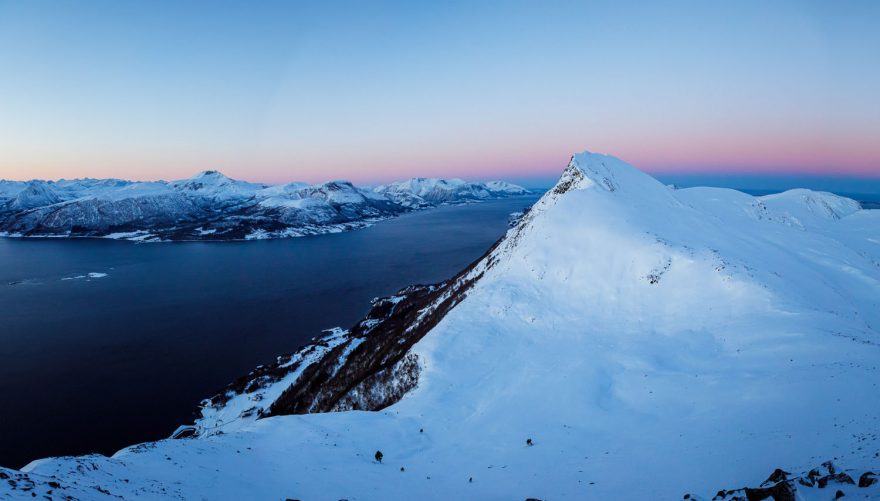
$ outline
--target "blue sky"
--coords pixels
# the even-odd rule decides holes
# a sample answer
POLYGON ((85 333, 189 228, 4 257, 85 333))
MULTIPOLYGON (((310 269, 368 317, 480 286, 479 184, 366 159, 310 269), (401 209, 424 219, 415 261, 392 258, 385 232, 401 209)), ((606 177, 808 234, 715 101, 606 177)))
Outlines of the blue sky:
POLYGON ((482 178, 550 179, 561 170, 571 153, 585 149, 612 153, 652 173, 721 173, 880 177, 880 2, 319 2, 252 2, 0 1, 0 178, 117 177, 148 179, 186 177, 202 169, 217 168, 231 176, 260 181, 348 179, 367 182, 422 175, 482 178))

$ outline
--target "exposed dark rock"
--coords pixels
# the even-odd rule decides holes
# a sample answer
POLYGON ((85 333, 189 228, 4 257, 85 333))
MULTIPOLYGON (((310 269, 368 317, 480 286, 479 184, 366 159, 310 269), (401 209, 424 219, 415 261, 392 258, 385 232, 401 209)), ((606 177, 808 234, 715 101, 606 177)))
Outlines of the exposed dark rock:
POLYGON ((795 490, 789 482, 782 481, 770 487, 753 489, 747 488, 744 489, 747 501, 760 501, 770 498, 776 501, 795 501, 795 490))
POLYGON ((834 464, 830 461, 828 461, 823 463, 822 462, 822 466, 826 468, 828 472, 829 475, 833 475, 837 472, 836 471, 834 464))
POLYGON ((813 487, 816 483, 811 479, 807 477, 802 477, 798 479, 798 483, 801 485, 808 487, 813 487))
POLYGON ((570 191, 573 186, 584 178, 584 174, 580 169, 573 165, 574 157, 572 157, 568 166, 564 171, 560 179, 553 189, 552 193, 555 195, 560 195, 570 191))
POLYGON ((508 220, 508 227, 511 228, 517 226, 522 219, 528 212, 531 209, 525 208, 524 210, 510 214, 508 220))
POLYGON ((787 480, 790 473, 778 468, 760 485, 763 487, 781 482, 787 480))
POLYGON ((836 474, 828 475, 818 479, 817 484, 819 488, 824 488, 830 483, 836 483, 849 484, 854 485, 855 483, 851 477, 845 473, 841 472, 836 474))
MULTIPOLYGON (((712 499, 719 501, 759 501, 769 499, 776 501, 795 501, 798 497, 798 489, 811 489, 824 488, 836 485, 854 485, 855 483, 850 475, 837 469, 832 462, 824 462, 821 467, 810 470, 806 475, 794 477, 790 473, 778 468, 758 488, 745 487, 737 489, 719 490, 712 499)), ((868 487, 878 482, 873 472, 866 472, 859 478, 859 485, 868 487)))
MULTIPOLYGON (((340 344, 319 361, 306 368, 300 378, 272 404, 267 415, 297 414, 351 409, 378 410, 396 402, 418 382, 418 364, 414 355, 404 358, 412 347, 464 298, 467 292, 492 263, 490 255, 497 246, 497 242, 485 255, 447 282, 434 286, 415 286, 403 290, 403 298, 390 306, 381 303, 380 308, 390 308, 392 312, 383 318, 381 310, 375 314, 382 319, 377 322, 361 322, 350 330, 350 337, 364 340, 349 353, 343 364, 339 365, 340 356, 345 352, 346 346, 340 344), (475 269, 485 257, 487 262, 480 271, 475 269)), ((373 311, 366 319, 374 317, 373 311)))

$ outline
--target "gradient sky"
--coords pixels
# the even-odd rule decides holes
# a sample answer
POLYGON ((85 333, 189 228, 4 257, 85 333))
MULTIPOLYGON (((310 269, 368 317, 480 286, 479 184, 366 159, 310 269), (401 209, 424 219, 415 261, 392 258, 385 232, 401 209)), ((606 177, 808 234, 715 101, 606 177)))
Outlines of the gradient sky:
POLYGON ((653 173, 790 173, 827 176, 880 177, 880 1, 649 2, 349 2, 32 1, 0 0, 0 178, 118 177, 136 179, 176 179, 210 168, 241 179, 270 182, 345 178, 367 183, 414 176, 533 179, 557 176, 572 152, 586 149, 611 153, 653 173))

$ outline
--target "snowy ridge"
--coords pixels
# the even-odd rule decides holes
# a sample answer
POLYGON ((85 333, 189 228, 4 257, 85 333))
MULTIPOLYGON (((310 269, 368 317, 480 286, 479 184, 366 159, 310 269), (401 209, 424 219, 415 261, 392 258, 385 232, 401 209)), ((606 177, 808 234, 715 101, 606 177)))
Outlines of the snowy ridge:
MULTIPOLYGON (((759 199, 730 189, 670 189, 614 157, 585 153, 574 156, 560 179, 484 257, 442 285, 412 287, 375 302, 367 318, 337 336, 302 370, 284 371, 310 347, 244 377, 203 410, 203 430, 222 412, 237 425, 222 434, 191 432, 190 439, 161 441, 126 449, 109 458, 96 457, 43 459, 9 475, 24 475, 40 495, 48 489, 87 498, 107 495, 161 497, 348 499, 714 499, 833 499, 838 490, 848 497, 880 499, 880 485, 871 481, 880 466, 880 410, 874 400, 880 375, 880 212, 858 209, 845 200, 810 191, 759 199), (243 414, 256 394, 263 417, 243 414), (384 452, 382 464, 372 459, 375 450, 384 452)), ((0 493, 30 495, 0 484, 0 493)))
POLYGON ((484 183, 473 183, 464 181, 460 179, 414 178, 408 180, 375 187, 375 192, 401 205, 408 207, 419 207, 435 205, 441 203, 453 203, 471 200, 480 200, 496 197, 525 195, 529 191, 519 186, 502 181, 492 181, 484 183))
POLYGON ((245 240, 290 237, 344 231, 363 227, 413 209, 430 207, 442 203, 454 203, 522 195, 529 192, 520 187, 500 181, 490 182, 492 187, 461 181, 432 180, 439 186, 454 185, 458 189, 446 191, 435 199, 393 198, 373 189, 357 187, 346 181, 333 181, 321 184, 291 183, 275 186, 231 179, 216 171, 204 171, 188 179, 169 182, 135 182, 112 179, 98 180, 94 179, 20 182, 0 181, 0 236, 38 237, 57 236, 90 236, 146 241, 187 240, 245 240))

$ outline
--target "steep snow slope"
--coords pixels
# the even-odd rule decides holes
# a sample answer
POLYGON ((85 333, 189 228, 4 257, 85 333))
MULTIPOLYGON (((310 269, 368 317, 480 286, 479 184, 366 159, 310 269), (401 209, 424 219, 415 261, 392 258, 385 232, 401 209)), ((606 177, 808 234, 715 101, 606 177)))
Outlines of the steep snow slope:
MULTIPOLYGON (((379 192, 357 187, 346 181, 335 181, 312 186, 302 182, 273 186, 231 179, 216 171, 204 171, 188 179, 170 182, 135 182, 112 179, 90 179, 18 182, 0 181, 0 236, 101 236, 139 240, 222 240, 285 237, 334 232, 361 227, 415 208, 430 207, 440 202, 420 199, 417 204, 408 199, 399 203, 379 192)), ((482 188, 477 198, 466 187, 477 186, 457 180, 451 183, 464 188, 444 193, 442 203, 457 203, 475 199, 498 198, 526 194, 527 190, 500 181, 494 182, 494 192, 482 188)), ((443 180, 433 180, 440 185, 448 184, 443 180)))
POLYGON ((9 200, 6 206, 6 210, 25 210, 45 205, 49 205, 57 203, 62 200, 47 183, 42 181, 30 181, 25 187, 9 200))
MULTIPOLYGON (((880 498, 880 487, 851 485, 828 465, 808 471, 831 459, 856 481, 880 465, 880 410, 875 399, 880 378, 880 211, 853 211, 844 199, 833 205, 822 193, 763 199, 724 189, 671 189, 613 157, 588 153, 575 156, 559 181, 483 259, 442 285, 413 287, 376 302, 367 318, 347 331, 337 330, 297 353, 254 371, 207 403, 197 426, 181 434, 196 437, 135 446, 108 457, 43 459, 7 476, 41 494, 49 489, 87 499, 108 495, 227 499, 660 499, 710 499, 718 490, 758 485, 778 467, 801 479, 785 482, 778 473, 765 487, 779 491, 796 489, 799 499, 831 499, 838 489, 850 496, 880 498), (820 210, 809 200, 826 200, 840 219, 820 210), (305 411, 384 409, 295 415, 305 411), (372 458, 376 449, 384 453, 381 465, 372 458)), ((7 495, 30 494, 1 485, 7 495)), ((725 497, 754 495, 741 490, 725 497)))

